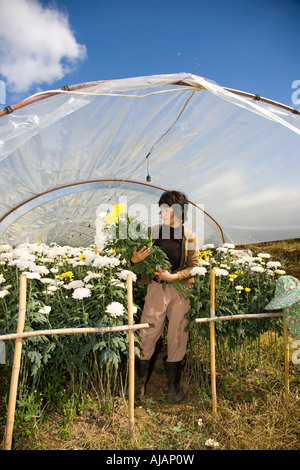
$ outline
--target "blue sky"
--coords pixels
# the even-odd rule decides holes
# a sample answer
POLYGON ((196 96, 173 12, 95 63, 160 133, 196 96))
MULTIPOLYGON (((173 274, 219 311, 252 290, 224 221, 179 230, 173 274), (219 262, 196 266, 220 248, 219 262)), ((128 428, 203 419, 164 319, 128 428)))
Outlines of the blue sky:
POLYGON ((58 88, 62 86, 97 80, 122 78, 134 76, 188 72, 210 79, 221 85, 254 93, 293 106, 298 105, 292 98, 296 86, 300 89, 300 0, 89 0, 82 1, 72 0, 0 0, 0 79, 6 84, 6 105, 15 103, 38 91, 58 88))

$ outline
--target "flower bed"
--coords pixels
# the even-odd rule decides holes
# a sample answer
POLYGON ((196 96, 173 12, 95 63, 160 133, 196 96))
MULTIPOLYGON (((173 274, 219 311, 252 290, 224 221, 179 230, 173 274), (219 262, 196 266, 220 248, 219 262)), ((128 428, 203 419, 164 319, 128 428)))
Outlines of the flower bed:
MULTIPOLYGON (((126 264, 112 253, 101 255, 95 254, 95 247, 82 248, 62 247, 53 244, 49 246, 42 244, 23 244, 16 249, 6 246, 0 246, 0 307, 1 311, 0 322, 1 332, 10 333, 16 331, 18 313, 19 279, 21 272, 27 275, 27 306, 25 331, 31 330, 65 328, 88 326, 119 326, 127 322, 126 264)), ((96 355, 96 362, 100 366, 109 361, 117 368, 127 348, 128 341, 126 332, 119 332, 111 336, 110 334, 59 336, 29 338, 24 341, 23 349, 30 362, 31 375, 37 376, 48 362, 63 364, 69 369, 76 367, 87 373, 91 356, 96 355)), ((7 362, 11 363, 13 343, 7 341, 7 362)))
MULTIPOLYGON (((118 326, 128 323, 127 310, 126 275, 134 270, 133 277, 143 272, 153 276, 153 271, 169 268, 169 264, 164 254, 128 216, 123 208, 117 205, 109 215, 100 214, 96 221, 96 241, 99 254, 95 246, 75 248, 68 246, 37 244, 23 244, 14 249, 8 245, 0 245, 0 329, 2 333, 15 333, 18 315, 19 279, 21 273, 27 273, 27 306, 25 330, 107 326, 118 326), (151 246, 151 256, 143 262, 132 266, 129 261, 134 246, 151 246), (118 237, 124 223, 129 230, 124 238, 118 237), (139 238, 130 236, 130 230, 140 234, 139 238)), ((195 277, 194 288, 190 290, 191 311, 187 313, 188 329, 196 329, 200 336, 208 338, 208 326, 195 324, 195 318, 209 316, 210 302, 210 271, 215 268, 216 280, 216 315, 263 312, 265 306, 273 296, 276 278, 285 272, 278 270, 280 263, 269 260, 270 255, 263 253, 256 257, 237 253, 232 244, 225 244, 215 249, 210 245, 205 246, 200 253, 199 266, 192 271, 195 277)), ((49 363, 69 369, 77 368, 86 374, 93 366, 101 367, 106 363, 117 369, 123 360, 127 362, 128 335, 125 331, 114 334, 88 334, 64 336, 37 337, 25 339, 23 349, 31 375, 37 379, 49 363)), ((254 338, 276 324, 276 320, 265 319, 261 320, 243 320, 235 322, 217 322, 216 327, 217 338, 226 338, 233 342, 244 337, 254 338)), ((145 294, 145 287, 134 285, 133 293, 135 320, 139 321, 145 294)), ((7 341, 7 364, 12 362, 13 342, 7 341)))
MULTIPOLYGON (((267 253, 260 253, 254 257, 245 252, 236 250, 233 244, 226 243, 216 249, 211 245, 205 245, 200 253, 199 266, 192 271, 195 276, 195 284, 190 296, 191 310, 186 314, 189 329, 198 328, 198 334, 204 338, 209 338, 209 327, 195 323, 195 318, 210 317, 210 272, 214 268, 216 277, 215 300, 216 316, 258 313, 262 313, 274 294, 276 278, 286 273, 281 268, 280 262, 270 260, 271 255, 267 253)), ((277 319, 264 318, 257 320, 240 320, 233 322, 216 322, 216 338, 226 338, 233 347, 242 338, 254 339, 266 331, 272 326, 281 331, 281 322, 277 319)))

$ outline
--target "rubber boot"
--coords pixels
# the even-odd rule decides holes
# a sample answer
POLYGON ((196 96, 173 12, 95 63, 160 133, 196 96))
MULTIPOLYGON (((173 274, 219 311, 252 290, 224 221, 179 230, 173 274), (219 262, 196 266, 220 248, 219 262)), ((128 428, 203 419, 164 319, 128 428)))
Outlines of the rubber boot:
MULTIPOLYGON (((154 354, 151 359, 147 360, 143 360, 137 357, 135 359, 135 393, 136 397, 142 399, 145 394, 147 384, 151 376, 156 360, 156 355, 154 354)), ((129 388, 127 385, 125 396, 128 397, 129 393, 129 388)))
POLYGON ((139 398, 143 398, 145 394, 147 385, 153 371, 156 360, 156 356, 154 353, 152 357, 150 360, 145 360, 139 359, 136 361, 137 365, 138 384, 137 393, 139 393, 139 398))
POLYGON ((170 399, 174 402, 178 403, 184 399, 185 395, 183 391, 180 387, 181 372, 182 366, 182 361, 174 362, 166 362, 166 355, 163 359, 164 368, 166 373, 170 399))

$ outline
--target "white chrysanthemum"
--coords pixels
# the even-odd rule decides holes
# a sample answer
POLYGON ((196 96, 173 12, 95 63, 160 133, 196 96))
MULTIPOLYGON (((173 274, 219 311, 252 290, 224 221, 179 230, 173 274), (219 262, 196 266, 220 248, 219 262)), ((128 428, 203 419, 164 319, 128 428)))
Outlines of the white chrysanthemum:
POLYGON ((40 262, 45 263, 52 263, 53 261, 53 259, 46 257, 42 257, 41 259, 40 257, 40 262))
POLYGON ((222 246, 217 248, 216 247, 216 251, 220 253, 228 253, 228 248, 226 248, 222 246))
POLYGON ((9 245, 0 245, 0 252, 10 252, 12 249, 13 248, 9 245))
POLYGON ((120 264, 120 260, 117 258, 113 257, 103 256, 97 255, 94 260, 93 265, 95 267, 116 267, 120 264))
POLYGON ((215 268, 214 271, 215 272, 215 276, 226 276, 230 273, 227 270, 219 268, 215 268))
POLYGON ((194 267, 190 272, 191 276, 200 275, 205 275, 207 271, 208 270, 204 267, 200 267, 201 266, 197 267, 194 267))
POLYGON ((23 272, 23 274, 25 274, 28 279, 40 279, 41 277, 39 273, 35 272, 23 272))
POLYGON ((80 280, 73 280, 75 281, 71 281, 69 284, 65 284, 64 287, 67 289, 75 289, 84 287, 84 282, 80 280))
POLYGON ((241 291, 245 288, 243 286, 237 285, 239 286, 235 286, 235 288, 237 291, 241 291))
POLYGON ((117 276, 122 279, 125 280, 127 280, 127 275, 130 274, 131 274, 134 282, 135 282, 137 278, 136 274, 129 270, 122 270, 121 272, 117 273, 117 276))
POLYGON ((259 266, 254 266, 250 267, 250 270, 254 272, 261 272, 261 273, 265 271, 265 269, 263 267, 259 266))
POLYGON ((70 263, 74 266, 72 267, 81 266, 85 266, 86 262, 85 264, 85 261, 81 260, 82 261, 75 261, 72 263, 70 263))
POLYGON ((41 281, 41 283, 45 284, 49 284, 53 285, 55 284, 55 280, 50 278, 43 278, 39 280, 41 281))
POLYGON ((214 244, 206 244, 202 246, 202 251, 207 251, 207 250, 215 248, 214 244))
POLYGON ((48 256, 52 258, 53 259, 61 257, 66 255, 67 247, 62 247, 56 246, 58 247, 55 247, 49 251, 48 256))
POLYGON ((39 273, 41 275, 45 275, 49 274, 50 271, 44 266, 40 265, 35 265, 35 264, 29 267, 30 272, 31 271, 39 273))
POLYGON ((45 306, 39 309, 39 313, 44 314, 49 314, 51 310, 51 307, 49 306, 45 306))
POLYGON ((6 289, 2 289, 4 290, 0 290, 0 298, 2 298, 9 294, 9 291, 6 289))
POLYGON ((87 283, 92 279, 97 279, 102 277, 101 274, 90 272, 92 271, 88 271, 87 274, 88 275, 84 278, 84 282, 87 283))
POLYGON ((18 267, 18 269, 22 271, 30 269, 34 266, 34 262, 32 260, 22 259, 13 259, 15 260, 11 260, 8 264, 10 266, 14 265, 18 267))
POLYGON ((48 287, 48 291, 53 292, 54 292, 58 289, 55 285, 51 285, 48 287))
POLYGON ((210 266, 210 261, 208 260, 200 260, 199 263, 200 266, 210 266))
POLYGON ((96 234, 95 239, 95 243, 99 250, 100 251, 102 251, 103 250, 105 246, 106 240, 102 235, 96 234))
POLYGON ((113 302, 107 306, 106 311, 111 317, 116 318, 120 316, 123 316, 125 312, 125 308, 124 307, 121 303, 117 302, 113 302))
MULTIPOLYGON (((108 212, 106 211, 102 211, 98 214, 97 215, 95 223, 97 225, 98 223, 102 223, 103 220, 105 222, 108 215, 108 212)), ((97 209, 98 211, 98 208, 97 209)))
POLYGON ((277 268, 281 266, 281 263, 279 261, 275 261, 273 262, 271 261, 267 263, 267 268, 277 268))
POLYGON ((13 259, 13 253, 12 251, 10 252, 5 252, 0 254, 0 259, 2 260, 9 261, 13 259))
POLYGON ((123 282, 122 282, 118 279, 113 278, 113 279, 110 280, 110 284, 113 286, 118 287, 125 289, 126 288, 126 284, 123 282))
POLYGON ((271 257, 271 255, 266 253, 260 253, 256 256, 260 257, 258 258, 262 258, 266 259, 271 257))
POLYGON ((7 282, 6 281, 6 279, 2 276, 4 275, 0 275, 0 284, 3 283, 7 282))
POLYGON ((97 256, 96 254, 90 254, 85 260, 85 265, 90 266, 93 262, 97 256))
POLYGON ((82 300, 80 299, 86 298, 91 296, 91 292, 89 288, 79 287, 81 288, 75 288, 72 295, 72 298, 82 300))
POLYGON ((235 248, 235 245, 230 243, 225 243, 222 245, 224 248, 233 249, 235 248))
POLYGON ((17 258, 26 260, 35 261, 35 255, 30 253, 27 248, 18 248, 13 250, 13 254, 14 258, 17 258))
POLYGON ((106 212, 102 212, 97 215, 95 222, 96 235, 95 236, 95 245, 99 248, 100 252, 104 247, 107 241, 105 233, 107 213, 106 212))

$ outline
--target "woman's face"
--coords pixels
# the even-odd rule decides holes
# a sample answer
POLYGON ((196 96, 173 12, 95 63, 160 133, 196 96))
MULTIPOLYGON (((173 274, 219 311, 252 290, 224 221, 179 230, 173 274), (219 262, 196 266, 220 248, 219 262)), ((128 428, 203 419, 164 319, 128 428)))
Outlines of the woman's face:
POLYGON ((174 223, 177 223, 177 217, 175 216, 173 208, 163 204, 163 205, 160 206, 160 213, 163 223, 166 225, 174 226, 174 223))

